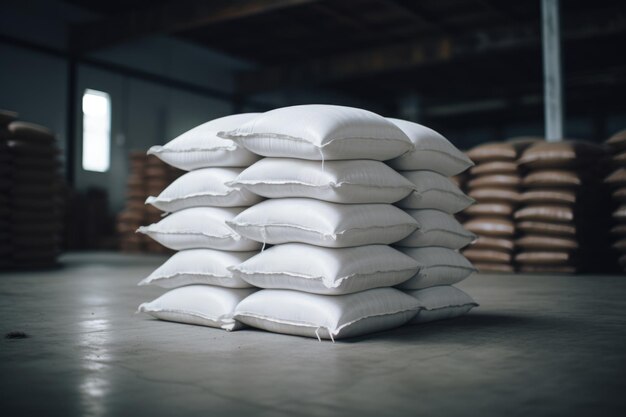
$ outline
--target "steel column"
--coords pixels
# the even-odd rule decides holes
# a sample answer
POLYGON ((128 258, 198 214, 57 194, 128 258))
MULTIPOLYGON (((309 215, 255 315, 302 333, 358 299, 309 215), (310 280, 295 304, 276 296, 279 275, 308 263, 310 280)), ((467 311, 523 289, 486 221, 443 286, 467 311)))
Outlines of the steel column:
POLYGON ((547 141, 558 141, 562 140, 564 135, 563 128, 563 91, 561 60, 561 46, 559 8, 559 0, 542 0, 542 32, 543 54, 544 90, 544 103, 545 135, 547 141))

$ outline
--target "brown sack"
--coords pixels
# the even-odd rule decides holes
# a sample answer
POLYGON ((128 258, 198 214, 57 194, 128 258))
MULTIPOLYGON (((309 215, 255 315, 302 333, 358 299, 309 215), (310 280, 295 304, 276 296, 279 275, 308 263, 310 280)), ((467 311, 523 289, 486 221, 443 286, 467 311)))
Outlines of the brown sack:
POLYGON ((574 225, 565 223, 556 223, 533 221, 524 221, 516 223, 516 227, 519 231, 530 234, 536 234, 556 236, 576 236, 576 228, 574 225))
POLYGON ((146 195, 149 196, 157 196, 161 194, 161 192, 163 192, 166 187, 147 187, 146 190, 146 195))
POLYGON ((624 223, 626 223, 626 204, 622 205, 620 205, 617 210, 616 210, 612 213, 612 217, 619 222, 624 223))
POLYGON ((120 241, 122 241, 136 244, 140 244, 145 241, 144 240, 144 236, 136 233, 126 233, 121 236, 120 237, 120 241))
POLYGON ((7 127, 7 129, 10 133, 12 138, 19 139, 30 142, 49 143, 53 142, 55 139, 54 133, 47 128, 36 124, 22 121, 12 121, 7 127))
POLYGON ((148 157, 148 155, 146 155, 145 151, 141 150, 130 150, 128 154, 129 156, 129 160, 134 161, 145 161, 148 157))
POLYGON ((132 174, 128 176, 127 181, 127 186, 130 187, 136 187, 140 188, 143 187, 144 182, 142 177, 136 174, 132 174))
POLYGON ((454 183, 458 188, 462 188, 465 182, 465 176, 461 174, 460 174, 450 177, 449 176, 450 181, 454 183))
POLYGON ((464 227, 471 232, 477 235, 482 235, 492 237, 512 237, 515 233, 515 226, 513 222, 507 219, 487 217, 481 217, 472 219, 464 223, 464 227))
POLYGON ((544 189, 540 190, 526 191, 520 195, 520 202, 524 204, 548 204, 567 205, 576 203, 576 195, 575 191, 565 190, 544 189))
POLYGON ((548 236, 536 235, 527 235, 516 240, 515 245, 523 249, 534 250, 547 250, 551 251, 556 250, 556 251, 565 250, 574 250, 578 249, 578 242, 572 238, 548 236))
POLYGON ((572 266, 559 266, 537 265, 520 265, 517 270, 522 273, 528 273, 555 274, 553 273, 562 274, 571 274, 576 273, 576 267, 572 266))
POLYGON ((169 175, 169 171, 166 166, 149 166, 151 167, 146 167, 143 172, 146 177, 164 179, 162 180, 167 181, 169 175))
POLYGON ((143 162, 135 161, 130 161, 130 172, 134 175, 141 176, 139 177, 143 178, 145 166, 143 162))
POLYGON ((148 155, 144 154, 144 160, 146 164, 147 167, 162 167, 169 168, 169 165, 168 165, 164 162, 154 155, 148 155))
POLYGON ((579 187, 582 183, 582 179, 576 172, 564 170, 538 170, 530 173, 524 177, 522 183, 525 188, 546 188, 555 187, 570 188, 579 187))
POLYGON ((503 203, 478 203, 470 206, 464 210, 464 214, 475 217, 484 216, 482 217, 497 216, 510 217, 513 212, 513 207, 511 204, 503 203))
POLYGON ((612 247, 621 253, 625 253, 626 251, 626 238, 616 241, 612 246, 612 247))
POLYGON ((144 199, 136 198, 130 198, 129 200, 128 198, 126 205, 126 209, 132 211, 143 211, 143 210, 145 206, 144 199))
POLYGON ((608 139, 605 143, 611 147, 613 149, 618 150, 622 150, 626 149, 626 129, 616 133, 608 139))
POLYGON ((496 251, 475 249, 469 249, 463 250, 462 254, 469 260, 473 263, 505 263, 503 264, 511 263, 512 257, 510 253, 500 251, 496 251))
POLYGON ((517 152, 513 144, 495 142, 493 143, 488 143, 477 146, 467 152, 468 157, 476 163, 480 163, 492 161, 514 161, 517 157, 517 152))
POLYGON ((616 190, 612 193, 612 197, 615 201, 622 202, 626 202, 626 187, 623 187, 616 190))
POLYGON ((144 199, 148 196, 144 187, 138 186, 129 186, 128 188, 127 186, 126 197, 129 198, 133 198, 144 199))
POLYGON ((626 168, 619 168, 610 174, 604 181, 605 183, 615 187, 622 187, 626 186, 626 168))
POLYGON ((125 222, 119 222, 119 220, 116 224, 116 231, 120 234, 125 234, 123 233, 131 234, 135 233, 138 228, 139 228, 140 224, 131 223, 125 222))
POLYGON ((476 165, 469 170, 470 175, 475 176, 504 174, 505 175, 518 175, 518 167, 516 162, 508 161, 494 161, 490 162, 483 163, 476 165))
POLYGON ((144 219, 145 223, 150 224, 157 223, 162 220, 162 217, 160 212, 158 213, 145 213, 145 215, 144 219))
POLYGON ((626 167, 626 151, 624 151, 620 153, 613 156, 611 160, 612 164, 617 167, 626 167))
POLYGON ((17 156, 51 158, 57 158, 61 151, 52 143, 36 142, 31 142, 21 139, 19 140, 9 140, 7 144, 12 153, 17 156))
POLYGON ((123 222, 135 222, 139 223, 144 221, 144 211, 141 209, 135 209, 131 210, 127 209, 119 213, 117 217, 118 221, 123 222))
POLYGON ((144 205, 144 212, 148 215, 156 215, 160 218, 163 212, 159 209, 152 205, 144 205))
POLYGON ((143 245, 139 242, 132 242, 124 240, 120 240, 119 245, 120 250, 123 252, 131 253, 138 252, 142 251, 143 247, 143 245))
POLYGON ((485 263, 484 263, 475 263, 474 266, 478 271, 480 273, 513 273, 514 271, 513 266, 510 264, 485 263))
POLYGON ((469 181, 467 185, 469 189, 482 188, 507 188, 505 189, 515 188, 519 186, 521 182, 520 176, 516 175, 505 175, 491 175, 481 176, 473 179, 469 181))
POLYGON ((516 190, 512 189, 488 188, 478 188, 469 191, 468 195, 475 200, 480 203, 487 202, 500 202, 514 204, 518 204, 520 196, 516 190))
POLYGON ((574 212, 572 208, 568 206, 546 205, 533 205, 522 208, 516 211, 513 216, 515 220, 523 221, 527 220, 532 221, 559 222, 572 222, 574 219, 574 212))
POLYGON ((164 178, 148 178, 145 182, 145 186, 148 188, 155 188, 163 190, 164 189, 168 186, 170 185, 170 181, 168 179, 164 178))
POLYGON ((533 145, 524 151, 518 162, 518 163, 526 168, 535 169, 570 168, 580 166, 595 161, 606 154, 606 150, 603 146, 583 141, 569 140, 558 142, 543 142, 533 145))
POLYGON ((516 263, 527 265, 567 265, 572 259, 572 255, 566 251, 522 251, 515 256, 516 263))
POLYGON ((468 248, 474 249, 487 250, 495 250, 509 252, 513 251, 514 247, 514 241, 511 239, 499 238, 495 238, 483 236, 479 236, 468 248))
POLYGON ((505 142, 513 146, 516 150, 518 154, 523 151, 530 146, 537 143, 546 141, 543 137, 532 136, 520 136, 507 139, 505 142))
POLYGON ((611 228, 610 233, 617 236, 626 236, 626 224, 622 223, 622 224, 615 225, 615 226, 611 228))

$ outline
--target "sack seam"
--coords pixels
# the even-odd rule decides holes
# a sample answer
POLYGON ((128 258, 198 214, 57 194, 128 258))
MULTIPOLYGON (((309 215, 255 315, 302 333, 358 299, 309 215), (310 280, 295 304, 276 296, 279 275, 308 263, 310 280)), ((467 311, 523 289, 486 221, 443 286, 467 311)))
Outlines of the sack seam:
POLYGON ((254 275, 277 276, 283 275, 291 277, 313 280, 321 281, 327 289, 339 288, 344 281, 353 279, 357 277, 366 277, 382 273, 400 273, 414 270, 411 268, 404 268, 406 269, 388 270, 381 270, 365 273, 356 273, 337 278, 334 280, 327 279, 323 276, 316 276, 287 272, 253 272, 243 271, 239 269, 233 269, 236 271, 244 275, 254 275))

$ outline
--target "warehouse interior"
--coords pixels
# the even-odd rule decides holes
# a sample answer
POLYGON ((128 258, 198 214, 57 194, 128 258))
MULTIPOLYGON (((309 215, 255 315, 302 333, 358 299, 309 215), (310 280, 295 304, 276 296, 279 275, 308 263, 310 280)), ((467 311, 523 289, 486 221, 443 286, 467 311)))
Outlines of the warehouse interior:
MULTIPOLYGON (((113 415, 312 416, 425 415, 620 415, 624 412, 626 320, 622 304, 626 289, 626 4, 618 0, 529 0, 213 0, 6 0, 0 14, 0 328, 3 335, 0 362, 3 415, 96 416, 113 415), (473 201, 457 209, 413 205, 400 197, 388 202, 424 227, 427 211, 443 211, 459 229, 450 232, 473 242, 425 245, 447 248, 477 272, 427 287, 456 286, 472 301, 462 313, 450 302, 451 319, 376 329, 385 330, 345 338, 321 325, 310 334, 234 318, 235 329, 151 314, 149 300, 158 300, 167 287, 146 281, 184 250, 159 239, 150 228, 183 211, 144 201, 167 191, 169 186, 202 169, 236 169, 245 173, 265 160, 286 158, 243 145, 234 133, 255 123, 215 129, 211 137, 233 141, 255 155, 251 163, 186 166, 168 160, 161 150, 208 122, 243 113, 274 114, 274 110, 305 105, 331 105, 367 110, 372 123, 387 123, 416 145, 412 135, 393 119, 429 127, 469 162, 456 172, 403 164, 404 150, 389 157, 329 157, 320 150, 321 158, 292 156, 305 172, 304 159, 332 172, 333 163, 369 159, 412 181, 409 172, 435 170, 460 201, 473 201)), ((196 246, 184 248, 253 251, 270 254, 285 243, 251 238, 237 219, 258 206, 311 195, 270 195, 248 187, 252 203, 216 206, 248 208, 224 223, 257 246, 236 249, 196 246)), ((345 248, 383 243, 411 257, 415 233, 391 240, 335 246, 345 248)), ((430 288, 406 286, 408 275, 399 287, 405 294, 430 288)), ((254 296, 280 288, 253 284, 254 296)), ((314 255, 298 258, 296 263, 316 265, 314 255)), ((337 291, 314 296, 335 299, 347 296, 337 291)), ((424 317, 430 306, 413 307, 424 317)), ((318 198, 339 206, 347 201, 318 198)), ((313 130, 302 117, 302 131, 313 130)), ((273 134, 278 149, 282 131, 273 134)))

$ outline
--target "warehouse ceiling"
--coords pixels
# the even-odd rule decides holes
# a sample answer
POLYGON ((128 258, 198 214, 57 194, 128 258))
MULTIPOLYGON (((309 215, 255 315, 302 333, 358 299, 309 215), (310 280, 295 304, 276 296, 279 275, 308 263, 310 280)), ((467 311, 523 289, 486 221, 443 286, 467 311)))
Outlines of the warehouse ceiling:
MULTIPOLYGON (((298 87, 328 87, 366 99, 394 102, 400 97, 413 94, 434 105, 451 101, 504 100, 508 109, 540 102, 542 76, 541 65, 540 1, 476 0, 218 0, 211 1, 117 0, 104 2, 95 0, 69 0, 69 2, 97 13, 102 17, 72 28, 71 44, 76 51, 84 53, 154 34, 169 34, 258 64, 258 69, 240 74, 237 79, 239 93, 246 95, 298 87)), ((589 100, 606 105, 622 105, 626 86, 626 55, 622 52, 626 43, 626 7, 623 0, 561 0, 565 82, 568 98, 574 100, 574 107, 589 105, 589 100)), ((432 116, 450 115, 454 109, 439 108, 432 116)))

